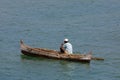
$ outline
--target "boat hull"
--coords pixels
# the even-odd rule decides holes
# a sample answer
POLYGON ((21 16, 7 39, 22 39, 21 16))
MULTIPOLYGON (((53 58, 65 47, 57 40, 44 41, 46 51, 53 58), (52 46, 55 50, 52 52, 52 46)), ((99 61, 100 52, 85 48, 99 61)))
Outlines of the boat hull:
POLYGON ((53 59, 60 60, 64 60, 78 62, 90 63, 91 59, 91 54, 84 55, 76 54, 65 54, 61 53, 58 51, 46 49, 40 48, 33 48, 29 46, 24 44, 23 41, 20 41, 21 51, 21 53, 25 55, 37 57, 41 57, 53 59))
POLYGON ((33 53, 22 50, 21 49, 21 53, 28 56, 37 57, 41 57, 50 59, 63 60, 76 62, 89 63, 90 63, 91 60, 89 59, 80 59, 82 60, 74 59, 67 59, 63 58, 51 57, 43 55, 41 55, 33 54, 33 53))

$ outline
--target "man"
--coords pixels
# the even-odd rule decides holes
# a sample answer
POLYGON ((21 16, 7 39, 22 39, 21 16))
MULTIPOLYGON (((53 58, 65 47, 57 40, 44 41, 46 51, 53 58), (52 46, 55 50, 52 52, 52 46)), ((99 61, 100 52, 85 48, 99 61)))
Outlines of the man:
POLYGON ((60 51, 62 53, 72 54, 73 53, 72 44, 68 42, 70 41, 68 39, 64 39, 64 43, 61 44, 60 51))

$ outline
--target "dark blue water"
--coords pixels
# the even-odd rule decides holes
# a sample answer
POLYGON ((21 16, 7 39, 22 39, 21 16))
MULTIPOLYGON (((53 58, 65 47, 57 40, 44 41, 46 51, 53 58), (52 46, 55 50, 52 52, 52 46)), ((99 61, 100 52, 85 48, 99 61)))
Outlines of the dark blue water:
POLYGON ((120 80, 120 23, 120 0, 0 0, 0 80, 81 80, 120 80), (46 48, 50 49, 59 50, 59 47, 62 42, 64 38, 68 38, 73 45, 74 53, 86 53, 92 51, 94 56, 101 57, 105 59, 104 61, 93 61, 92 60, 90 64, 86 64, 70 62, 40 58, 36 58, 24 56, 20 54, 19 39, 23 39, 25 43, 31 45, 29 46, 46 48))

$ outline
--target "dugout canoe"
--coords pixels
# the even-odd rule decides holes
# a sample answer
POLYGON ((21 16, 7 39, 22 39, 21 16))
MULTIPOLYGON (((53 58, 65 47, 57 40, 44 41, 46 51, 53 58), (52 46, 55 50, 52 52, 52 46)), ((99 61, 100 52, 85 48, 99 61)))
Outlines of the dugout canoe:
POLYGON ((22 39, 20 42, 21 53, 25 55, 39 57, 51 58, 52 59, 64 60, 78 62, 85 62, 90 63, 91 59, 92 59, 92 55, 91 52, 85 55, 79 54, 65 54, 58 52, 60 51, 53 50, 42 48, 34 48, 25 44, 24 43, 22 39))

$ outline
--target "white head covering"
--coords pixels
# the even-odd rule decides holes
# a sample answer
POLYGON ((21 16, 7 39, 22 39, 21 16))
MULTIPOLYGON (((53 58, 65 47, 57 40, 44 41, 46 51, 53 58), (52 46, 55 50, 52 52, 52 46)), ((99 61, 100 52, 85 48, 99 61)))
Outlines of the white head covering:
POLYGON ((66 37, 64 40, 65 41, 69 41, 66 37))

